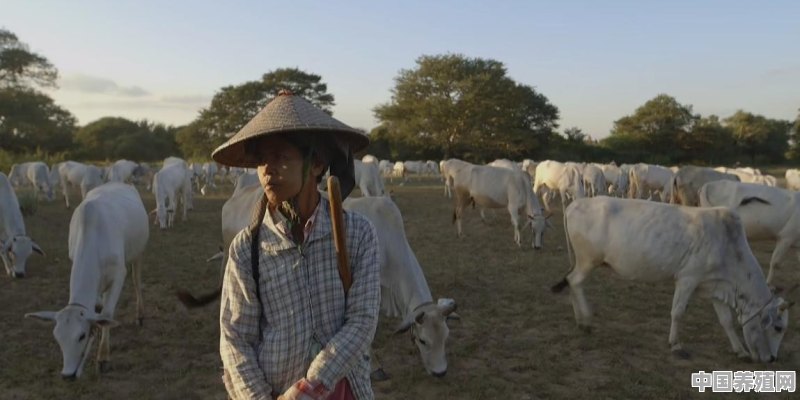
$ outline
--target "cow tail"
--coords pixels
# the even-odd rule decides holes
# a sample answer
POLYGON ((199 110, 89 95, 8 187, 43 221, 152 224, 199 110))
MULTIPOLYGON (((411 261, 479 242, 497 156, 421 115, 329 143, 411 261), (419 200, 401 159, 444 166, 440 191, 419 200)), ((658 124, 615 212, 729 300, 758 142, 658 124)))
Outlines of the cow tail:
POLYGON ((569 271, 565 274, 564 278, 556 284, 551 287, 551 291, 554 293, 558 293, 560 292, 569 285, 567 278, 568 275, 574 270, 575 266, 574 256, 569 236, 569 232, 568 228, 566 212, 562 202, 563 220, 563 224, 565 235, 568 260, 570 267, 569 271))

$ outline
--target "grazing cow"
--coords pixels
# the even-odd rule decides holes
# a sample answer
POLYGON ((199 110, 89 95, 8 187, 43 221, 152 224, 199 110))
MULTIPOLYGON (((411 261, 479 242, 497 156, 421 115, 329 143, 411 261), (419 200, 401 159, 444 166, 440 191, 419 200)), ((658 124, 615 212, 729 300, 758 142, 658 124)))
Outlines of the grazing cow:
POLYGON ((455 204, 453 220, 457 225, 457 233, 459 237, 463 236, 461 220, 464 209, 471 203, 482 208, 507 208, 514 228, 514 239, 518 246, 522 246, 520 230, 531 223, 534 234, 531 246, 535 249, 541 249, 544 232, 549 222, 531 189, 529 176, 523 172, 488 166, 472 166, 458 171, 454 176, 455 204), (519 218, 523 212, 529 221, 523 227, 519 218))
POLYGON ((379 162, 379 160, 375 156, 368 154, 366 155, 364 155, 361 160, 364 163, 373 163, 377 165, 379 162))
POLYGON ((363 196, 382 196, 386 194, 382 178, 378 169, 378 165, 375 163, 366 163, 358 160, 354 160, 354 165, 355 181, 359 188, 363 196))
POLYGON ((581 198, 585 196, 582 173, 579 165, 575 163, 562 163, 557 161, 547 160, 537 164, 533 191, 538 196, 542 196, 546 210, 550 212, 550 206, 546 196, 541 193, 542 189, 546 189, 550 191, 558 191, 560 195, 562 206, 565 206, 567 201, 567 195, 571 195, 574 198, 581 198))
POLYGON ((7 274, 13 278, 23 278, 26 273, 26 265, 28 257, 34 252, 44 255, 42 250, 27 234, 17 197, 8 179, 4 173, 0 172, 0 258, 3 262, 7 274))
POLYGON ((689 206, 699 206, 699 200, 698 194, 701 187, 706 183, 714 181, 723 180, 740 181, 736 175, 716 171, 710 168, 697 167, 693 166, 684 166, 675 174, 671 184, 673 193, 671 203, 689 206))
POLYGON ((97 359, 100 372, 106 372, 110 362, 110 328, 120 325, 113 318, 126 276, 126 265, 130 265, 137 305, 137 320, 140 326, 143 320, 143 307, 141 291, 141 266, 139 262, 145 248, 149 234, 147 213, 136 189, 130 185, 119 183, 108 183, 91 190, 74 211, 70 224, 68 246, 72 267, 70 279, 69 303, 59 311, 44 311, 26 314, 25 317, 34 318, 55 322, 54 336, 62 351, 63 358, 62 379, 73 380, 80 377, 93 342, 97 327, 102 330, 97 359))
POLYGON ((445 345, 450 331, 446 322, 456 308, 456 303, 451 299, 441 298, 434 304, 424 273, 407 240, 400 211, 391 199, 384 197, 347 198, 342 206, 347 210, 362 214, 372 222, 378 234, 381 268, 381 310, 387 316, 404 318, 395 331, 401 333, 411 330, 412 339, 419 351, 425 368, 432 376, 443 377, 447 371, 447 363, 445 345))
POLYGON ((175 214, 177 210, 179 199, 182 206, 182 221, 186 221, 187 217, 187 210, 189 206, 191 191, 191 172, 187 167, 186 162, 176 162, 166 165, 158 172, 154 176, 152 187, 156 202, 156 208, 154 211, 159 225, 162 230, 173 226, 175 214))
POLYGON ((453 181, 456 174, 462 169, 473 166, 473 164, 457 159, 454 158, 445 160, 440 163, 440 169, 442 178, 445 184, 444 192, 447 197, 452 198, 453 188, 453 181))
POLYGON ((8 179, 14 187, 18 187, 30 185, 34 188, 34 196, 38 199, 41 192, 47 200, 53 201, 53 186, 50 179, 50 171, 48 166, 43 162, 25 162, 27 163, 16 164, 12 165, 8 179))
POLYGON ((58 178, 61 183, 61 192, 64 196, 64 201, 69 209, 69 191, 70 187, 75 187, 80 188, 82 198, 86 197, 86 193, 103 183, 102 171, 99 168, 73 161, 66 161, 54 165, 58 178), (92 167, 94 170, 90 172, 87 170, 92 167))
POLYGON ((757 184, 723 180, 706 183, 699 191, 700 207, 724 206, 732 209, 739 214, 749 240, 776 240, 776 245, 771 257, 769 271, 767 275, 767 284, 772 283, 774 271, 785 258, 790 250, 794 249, 800 258, 800 198, 800 194, 780 188, 770 187, 757 184))
POLYGON ((595 267, 608 266, 624 278, 647 281, 676 280, 672 307, 669 343, 674 355, 685 358, 689 355, 683 350, 678 336, 679 324, 693 293, 698 289, 711 297, 714 308, 736 354, 740 357, 748 357, 757 362, 771 362, 777 358, 779 346, 788 324, 788 304, 771 293, 762 271, 747 242, 743 226, 737 214, 726 208, 705 208, 683 207, 638 200, 599 197, 574 201, 565 211, 565 224, 568 250, 574 249, 574 265, 564 279, 552 288, 555 293, 569 285, 575 316, 579 327, 588 330, 591 325, 591 312, 583 291, 583 281, 595 267), (746 348, 740 341, 733 324, 733 312, 742 326, 746 348))
POLYGON ((671 185, 674 174, 670 169, 660 166, 641 163, 631 166, 628 174, 629 182, 629 198, 638 199, 646 198, 653 199, 656 193, 660 193, 661 201, 668 202, 671 197, 671 185))

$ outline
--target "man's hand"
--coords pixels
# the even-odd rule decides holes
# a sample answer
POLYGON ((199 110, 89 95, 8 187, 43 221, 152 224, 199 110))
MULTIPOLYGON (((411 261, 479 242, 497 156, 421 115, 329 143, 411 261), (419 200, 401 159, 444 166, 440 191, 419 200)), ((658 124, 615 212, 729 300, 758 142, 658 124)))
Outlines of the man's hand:
POLYGON ((294 384, 281 395, 276 400, 322 400, 326 398, 330 392, 325 386, 317 382, 310 382, 304 378, 302 378, 294 384))

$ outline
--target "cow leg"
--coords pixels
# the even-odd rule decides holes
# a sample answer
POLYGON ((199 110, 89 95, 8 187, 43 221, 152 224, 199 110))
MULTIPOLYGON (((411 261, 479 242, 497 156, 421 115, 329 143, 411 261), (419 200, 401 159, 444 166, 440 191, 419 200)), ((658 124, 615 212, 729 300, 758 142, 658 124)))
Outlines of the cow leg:
POLYGON ((69 183, 66 179, 62 185, 62 193, 64 197, 66 205, 66 208, 70 208, 68 192, 68 189, 69 183))
POLYGON ((141 264, 140 259, 131 263, 131 276, 133 283, 136 297, 137 309, 137 322, 140 327, 143 326, 144 309, 142 293, 141 270, 141 264))
POLYGON ((463 211, 469 202, 469 196, 462 194, 457 191, 455 194, 456 201, 455 202, 455 206, 453 218, 457 226, 457 237, 463 237, 462 224, 463 211))
POLYGON ((508 208, 511 218, 512 225, 514 229, 514 239, 519 248, 521 246, 521 241, 520 222, 519 209, 511 204, 509 203, 508 208))
POLYGON ((739 358, 749 360, 750 356, 748 351, 744 347, 739 338, 733 323, 734 319, 730 307, 722 301, 716 299, 712 299, 712 303, 717 314, 719 321, 728 337, 733 349, 734 353, 736 353, 739 358))
POLYGON ((582 284, 591 268, 582 267, 583 263, 576 259, 576 265, 566 278, 570 286, 570 296, 576 321, 579 329, 587 333, 591 333, 591 322, 592 314, 591 309, 585 297, 582 284))
MULTIPOLYGON (((124 283, 126 272, 124 261, 122 261, 118 264, 109 266, 112 270, 114 275, 111 286, 103 295, 103 300, 102 315, 112 320, 124 283)), ((107 372, 110 368, 110 327, 104 325, 101 329, 101 340, 99 346, 97 362, 100 372, 107 372)))
POLYGON ((769 270, 766 281, 769 285, 772 281, 774 272, 777 268, 780 262, 785 258, 786 254, 790 249, 792 244, 789 240, 781 239, 777 243, 771 257, 769 270))
MULTIPOLYGON (((0 251, 0 260, 1 258, 4 265, 6 271, 9 276, 13 276, 13 268, 12 264, 4 251, 0 251)), ((3 244, 1 240, 0 243, 0 249, 3 245, 3 244)), ((11 241, 11 238, 7 239, 11 241)))
POLYGON ((671 313, 671 325, 669 338, 669 342, 673 356, 683 359, 689 359, 689 353, 682 349, 678 333, 680 320, 685 312, 690 298, 696 287, 696 283, 688 280, 678 280, 676 283, 671 313))

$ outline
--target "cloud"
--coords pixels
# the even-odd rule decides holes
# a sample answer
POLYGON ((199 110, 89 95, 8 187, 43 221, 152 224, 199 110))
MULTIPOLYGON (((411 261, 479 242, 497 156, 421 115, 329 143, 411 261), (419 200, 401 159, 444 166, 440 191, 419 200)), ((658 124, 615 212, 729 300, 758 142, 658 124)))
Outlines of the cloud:
POLYGON ((210 104, 212 97, 207 95, 170 95, 166 96, 162 96, 161 101, 169 103, 177 104, 196 105, 206 105, 210 104))
POLYGON ((768 80, 773 79, 783 79, 795 77, 800 77, 800 65, 796 65, 780 68, 772 69, 765 72, 761 77, 768 80))
POLYGON ((79 74, 73 74, 60 78, 59 85, 62 89, 72 91, 87 93, 113 95, 123 97, 140 97, 149 95, 150 93, 140 87, 136 86, 123 87, 111 80, 103 78, 79 74))

